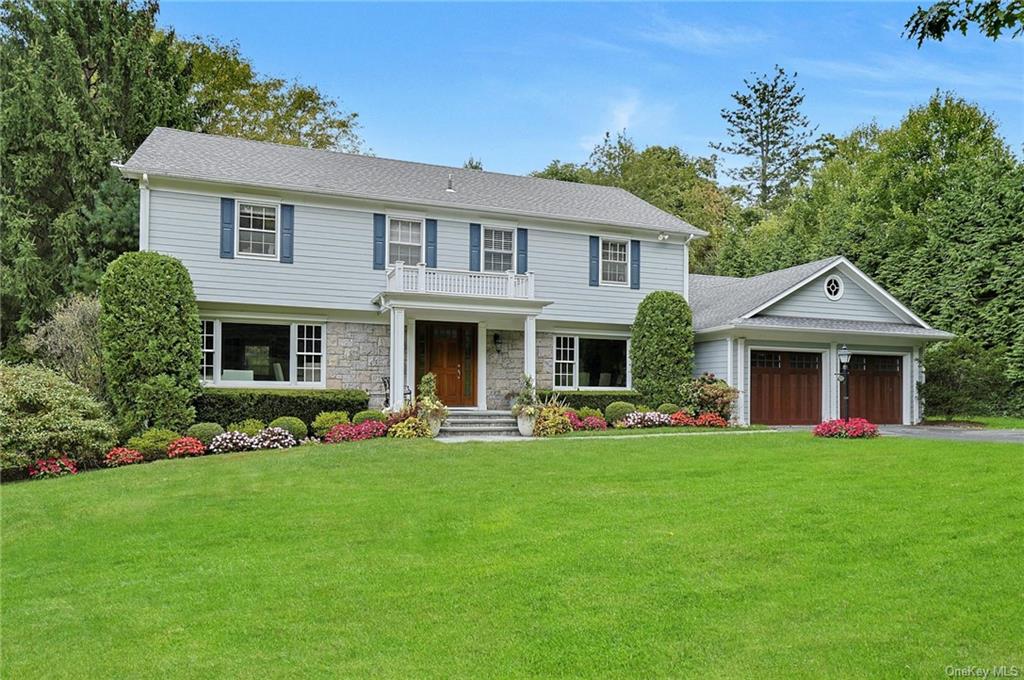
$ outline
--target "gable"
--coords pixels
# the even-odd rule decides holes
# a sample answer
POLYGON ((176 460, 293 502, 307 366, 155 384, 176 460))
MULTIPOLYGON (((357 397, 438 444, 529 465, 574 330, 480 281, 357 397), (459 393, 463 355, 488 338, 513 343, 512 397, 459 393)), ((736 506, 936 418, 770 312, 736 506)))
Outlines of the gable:
POLYGON ((897 316, 871 294, 856 280, 846 272, 833 268, 816 277, 792 293, 761 311, 757 316, 772 316, 856 320, 895 323, 903 323, 905 320, 897 316), (837 300, 829 299, 825 291, 825 281, 834 276, 842 280, 843 290, 842 296, 837 300))

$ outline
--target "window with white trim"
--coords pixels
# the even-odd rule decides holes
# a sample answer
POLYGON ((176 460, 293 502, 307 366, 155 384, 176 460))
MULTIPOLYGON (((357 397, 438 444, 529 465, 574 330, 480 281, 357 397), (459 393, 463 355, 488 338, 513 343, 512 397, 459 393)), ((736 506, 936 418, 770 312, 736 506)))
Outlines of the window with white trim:
POLYGON ((214 379, 215 335, 214 326, 214 321, 210 320, 201 320, 201 345, 202 349, 201 362, 201 380, 205 382, 212 382, 214 379))
POLYGON ((322 326, 309 324, 297 324, 296 364, 297 369, 296 380, 301 383, 320 383, 322 378, 322 362, 323 356, 322 333, 322 326))
POLYGON ((555 336, 554 366, 554 388, 574 388, 576 377, 576 338, 571 336, 555 336))
POLYGON ((842 279, 838 276, 833 275, 827 278, 824 283, 824 289, 826 296, 829 300, 836 301, 842 298, 844 291, 844 287, 842 279))
POLYGON ((237 254, 246 256, 277 258, 278 230, 278 207, 274 205, 238 202, 237 219, 237 254))
POLYGON ((629 241, 623 240, 601 239, 600 279, 602 283, 617 285, 628 285, 629 255, 629 241))
POLYGON ((424 232, 422 220, 410 218, 389 218, 388 255, 389 265, 400 261, 406 264, 414 265, 424 261, 423 252, 423 238, 424 232))
POLYGON ((229 386, 243 386, 247 384, 286 386, 290 385, 325 386, 325 329, 323 324, 298 323, 270 320, 237 321, 233 319, 204 320, 202 322, 202 353, 201 376, 206 384, 229 386))
POLYGON ((624 338, 603 338, 572 336, 555 336, 554 387, 558 389, 614 389, 629 388, 630 379, 628 368, 628 340, 624 338))
POLYGON ((484 271, 491 272, 505 272, 513 269, 514 251, 514 235, 513 230, 485 227, 483 237, 484 271))

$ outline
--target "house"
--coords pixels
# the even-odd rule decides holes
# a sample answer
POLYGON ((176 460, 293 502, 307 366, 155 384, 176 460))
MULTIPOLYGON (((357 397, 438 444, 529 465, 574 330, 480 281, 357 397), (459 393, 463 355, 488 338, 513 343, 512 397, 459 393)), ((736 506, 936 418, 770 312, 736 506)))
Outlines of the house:
POLYGON ((400 403, 426 371, 437 375, 439 395, 450 407, 506 410, 524 372, 540 386, 560 390, 622 390, 631 388, 629 332, 639 302, 652 290, 675 290, 688 299, 694 311, 697 371, 711 371, 742 390, 739 422, 814 423, 839 413, 837 346, 852 349, 851 412, 882 422, 915 422, 921 418, 915 391, 921 350, 926 342, 951 337, 930 327, 843 258, 832 258, 748 279, 689 274, 689 243, 706 233, 620 189, 316 150, 157 128, 119 170, 140 184, 140 248, 177 256, 191 273, 202 317, 202 380, 210 387, 355 387, 367 390, 377 402, 400 403))

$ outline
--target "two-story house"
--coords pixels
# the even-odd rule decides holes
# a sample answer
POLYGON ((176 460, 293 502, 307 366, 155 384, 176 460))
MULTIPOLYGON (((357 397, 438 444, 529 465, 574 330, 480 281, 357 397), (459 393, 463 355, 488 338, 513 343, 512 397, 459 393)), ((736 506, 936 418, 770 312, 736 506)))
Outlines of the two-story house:
POLYGON ((639 303, 651 290, 675 290, 688 299, 694 311, 697 371, 711 371, 740 389, 739 422, 814 423, 839 413, 838 358, 843 344, 851 350, 851 413, 884 422, 915 422, 921 418, 915 388, 923 343, 951 336, 930 327, 843 258, 833 258, 748 279, 689 275, 689 243, 706 233, 620 189, 316 150, 157 128, 120 170, 140 184, 140 247, 179 257, 191 274, 202 316, 203 383, 210 387, 357 387, 398 404, 426 371, 437 375, 439 395, 451 407, 506 410, 524 372, 540 387, 561 390, 619 390, 631 388, 629 332, 639 303))

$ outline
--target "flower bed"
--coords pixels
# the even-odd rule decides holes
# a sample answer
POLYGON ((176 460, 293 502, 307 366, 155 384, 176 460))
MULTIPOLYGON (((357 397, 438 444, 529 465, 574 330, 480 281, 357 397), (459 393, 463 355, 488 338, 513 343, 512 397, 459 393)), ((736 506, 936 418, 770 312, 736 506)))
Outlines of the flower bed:
POLYGON ((333 426, 324 437, 323 442, 329 444, 350 441, 358 441, 385 436, 388 428, 385 423, 375 420, 366 420, 358 424, 341 424, 333 426))
POLYGON ((117 467, 134 464, 142 463, 145 459, 141 452, 125 447, 115 447, 104 456, 104 464, 108 467, 117 467))
POLYGON ((847 420, 836 419, 823 422, 816 426, 813 432, 815 437, 836 438, 871 438, 881 436, 876 425, 863 418, 852 418, 847 420))
POLYGON ((206 448, 200 440, 194 437, 182 437, 170 443, 167 449, 167 458, 203 456, 206 452, 206 448))
POLYGON ((58 477, 66 475, 74 475, 78 473, 78 469, 74 461, 64 454, 63 456, 40 459, 29 465, 28 471, 29 477, 36 478, 58 477))

